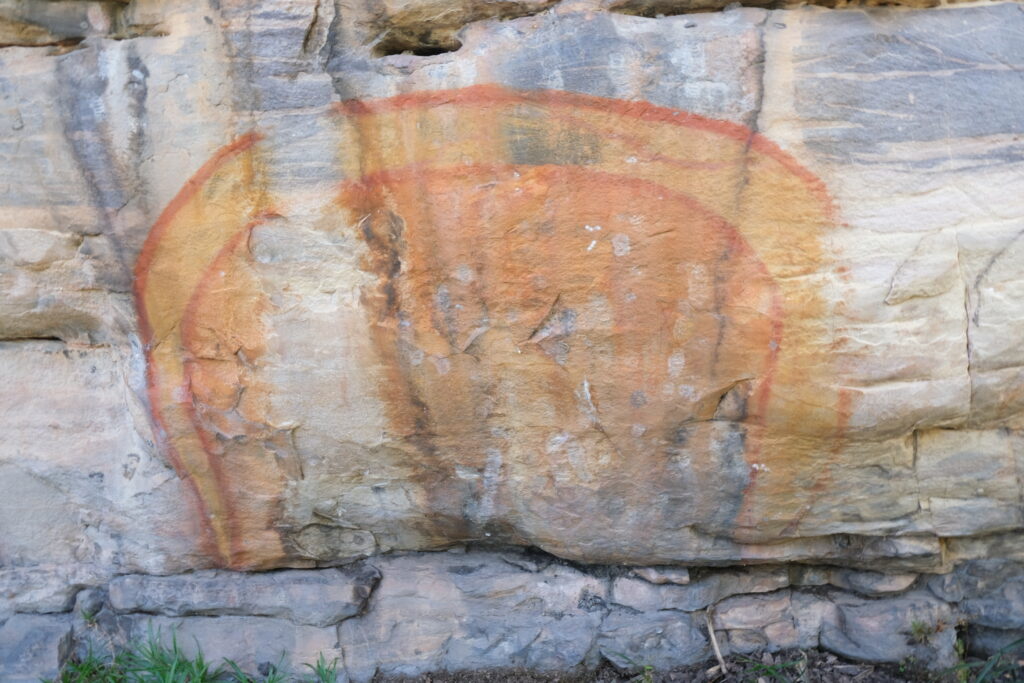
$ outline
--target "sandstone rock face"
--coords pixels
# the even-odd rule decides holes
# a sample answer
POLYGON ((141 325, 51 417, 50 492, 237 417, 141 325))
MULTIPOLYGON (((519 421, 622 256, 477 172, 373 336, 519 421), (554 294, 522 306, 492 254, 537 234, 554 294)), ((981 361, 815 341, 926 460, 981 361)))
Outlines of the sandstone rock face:
POLYGON ((378 587, 382 609, 359 618, 377 576, 313 571, 324 602, 293 602, 308 580, 285 572, 252 581, 253 603, 214 570, 321 569, 385 555, 472 545, 532 547, 577 563, 638 567, 599 586, 562 568, 547 578, 572 591, 583 585, 608 614, 556 604, 577 625, 559 642, 541 618, 503 636, 517 663, 549 669, 584 663, 625 643, 652 643, 651 659, 707 654, 699 618, 670 618, 736 599, 722 626, 742 647, 817 642, 854 657, 896 656, 877 636, 896 622, 860 603, 866 595, 940 621, 960 602, 992 642, 1021 627, 980 598, 925 594, 916 577, 983 559, 1010 564, 996 584, 1013 587, 1024 552, 1024 272, 1024 10, 1015 2, 928 9, 739 8, 689 15, 720 3, 582 0, 499 2, 263 0, 0 3, 0 415, 0 621, 21 613, 66 613, 82 586, 104 587, 124 633, 142 612, 206 628, 211 614, 235 616, 264 637, 289 622, 320 631, 310 640, 343 653, 360 677, 387 663, 395 673, 462 660, 436 638, 456 621, 509 609, 489 592, 511 578, 489 568, 479 587, 405 554, 378 587), (469 600, 399 637, 426 643, 416 664, 353 645, 357 628, 383 634, 399 610, 435 611, 402 592, 404 580, 469 600), (774 621, 748 624, 743 601, 765 602, 774 621), (701 573, 700 566, 773 565, 757 571, 701 573), (812 586, 855 598, 814 600, 812 586), (322 635, 341 622, 341 641, 322 635))
POLYGON ((431 7, 414 3, 365 9, 314 1, 267 5, 240 0, 212 9, 172 3, 117 5, 78 45, 3 49, 4 126, 2 363, 9 438, 3 449, 5 564, 67 563, 160 572, 202 567, 267 568, 342 563, 388 550, 425 550, 474 540, 533 546, 577 561, 642 564, 819 561, 916 569, 942 566, 944 540, 1017 533, 1022 520, 1017 247, 1020 229, 1021 7, 1001 4, 929 11, 736 10, 648 19, 594 3, 526 4, 489 15, 469 4, 410 43, 431 7))

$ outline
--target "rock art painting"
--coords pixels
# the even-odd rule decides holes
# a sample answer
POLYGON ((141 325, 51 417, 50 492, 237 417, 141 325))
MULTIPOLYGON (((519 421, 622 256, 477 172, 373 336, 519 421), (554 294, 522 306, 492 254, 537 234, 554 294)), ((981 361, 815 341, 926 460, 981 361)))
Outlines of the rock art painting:
POLYGON ((339 533, 371 535, 370 549, 439 547, 469 541, 532 545, 567 557, 594 556, 609 527, 621 533, 602 561, 666 561, 695 534, 756 548, 801 534, 803 516, 829 490, 830 470, 840 458, 850 401, 833 382, 825 289, 836 276, 828 271, 828 239, 839 223, 823 183, 772 142, 744 127, 652 105, 556 91, 516 91, 493 85, 340 103, 325 124, 337 131, 341 185, 317 209, 352 244, 359 315, 340 319, 335 329, 353 357, 323 362, 333 399, 318 381, 282 416, 280 394, 304 389, 274 382, 269 349, 288 345, 279 304, 270 293, 251 244, 255 230, 287 220, 295 199, 271 183, 260 132, 246 134, 224 147, 190 179, 153 226, 135 269, 135 292, 146 356, 150 408, 166 456, 191 487, 203 545, 213 564, 245 568, 332 561, 339 533), (332 500, 364 486, 379 468, 404 481, 400 503, 373 494, 299 520, 288 498, 326 467, 343 470, 346 457, 359 460, 354 473, 319 484, 332 500), (374 410, 383 427, 372 444, 338 434, 338 446, 314 452, 298 446, 308 415, 325 404, 341 424, 374 410), (330 380, 332 363, 355 369, 362 381, 330 380))

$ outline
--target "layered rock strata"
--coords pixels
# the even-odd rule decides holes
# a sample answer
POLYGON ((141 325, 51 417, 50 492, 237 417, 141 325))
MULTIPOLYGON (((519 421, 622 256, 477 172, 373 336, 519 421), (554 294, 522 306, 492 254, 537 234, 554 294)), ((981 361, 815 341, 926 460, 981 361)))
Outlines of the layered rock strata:
MULTIPOLYGON (((1024 554, 1024 378, 1021 251, 1024 247, 1024 10, 1016 2, 913 9, 751 8, 681 15, 694 6, 592 1, 473 3, 220 0, 38 3, 0 0, 0 410, 0 570, 8 587, 0 611, 5 644, 38 630, 65 655, 72 621, 66 614, 83 587, 110 586, 111 614, 160 613, 167 619, 257 619, 262 640, 296 620, 317 646, 344 648, 350 623, 387 630, 386 611, 360 616, 359 596, 327 587, 320 617, 303 622, 279 578, 244 578, 258 605, 194 583, 195 605, 164 588, 165 606, 115 602, 146 576, 213 570, 309 570, 314 585, 359 562, 419 562, 377 557, 475 544, 534 548, 576 563, 623 567, 787 566, 834 567, 828 590, 777 586, 765 611, 820 614, 820 621, 739 626, 761 606, 718 612, 731 643, 818 642, 839 652, 889 646, 871 634, 902 626, 848 594, 889 585, 910 612, 952 619, 964 599, 922 592, 920 573, 944 575, 986 562, 1010 562, 1000 580, 1011 587, 1024 554), (887 573, 874 583, 841 567, 887 573)), ((588 647, 551 642, 549 651, 576 663, 594 661, 594 642, 634 631, 628 613, 579 610, 573 621, 588 647)), ((662 620, 661 599, 690 615, 708 607, 695 598, 674 597, 676 582, 635 578, 636 613, 662 620)), ((679 652, 701 652, 699 620, 667 627, 679 652)), ((344 656, 356 678, 391 655, 382 649, 344 656)), ((555 572, 570 593, 597 580, 570 568, 555 572)), ((486 590, 466 611, 497 615, 486 590)), ((430 590, 462 591, 428 576, 430 590)), ((539 647, 529 665, 549 666, 539 647)))
POLYGON ((375 678, 436 672, 521 667, 551 672, 592 669, 606 661, 626 672, 649 666, 661 671, 711 660, 710 622, 720 649, 727 655, 818 647, 855 660, 885 663, 915 662, 939 669, 954 667, 963 652, 986 657, 1024 636, 1024 565, 1007 561, 973 560, 947 575, 887 574, 825 567, 770 566, 744 569, 613 568, 573 566, 538 553, 467 551, 395 555, 362 561, 347 569, 291 570, 263 573, 204 571, 178 576, 122 575, 103 586, 77 591, 73 609, 35 603, 41 614, 17 614, 0 627, 0 643, 10 646, 0 658, 4 680, 24 680, 53 673, 60 660, 74 651, 99 653, 156 635, 193 653, 198 642, 209 661, 227 657, 249 671, 301 672, 303 663, 338 660, 341 679, 362 682, 375 678))
POLYGON ((73 562, 118 571, 298 567, 340 563, 390 550, 424 550, 475 540, 533 546, 575 561, 634 564, 815 561, 937 569, 956 557, 984 557, 996 534, 1015 536, 1021 525, 1019 319, 1021 56, 1021 6, 998 4, 929 11, 736 10, 648 19, 578 2, 529 8, 532 16, 468 23, 455 52, 375 56, 382 16, 324 2, 236 3, 212 7, 140 2, 118 9, 122 25, 159 25, 158 34, 132 38, 89 36, 77 45, 3 49, 3 252, 0 363, 5 377, 1 562, 13 566, 73 562))

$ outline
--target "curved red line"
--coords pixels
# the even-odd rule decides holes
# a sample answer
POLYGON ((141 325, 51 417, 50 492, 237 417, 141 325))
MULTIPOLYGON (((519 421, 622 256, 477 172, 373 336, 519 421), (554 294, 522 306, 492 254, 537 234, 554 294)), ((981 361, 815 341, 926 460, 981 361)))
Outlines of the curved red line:
POLYGON ((337 103, 334 108, 337 113, 345 115, 361 115, 387 113, 414 107, 439 106, 447 104, 476 105, 523 103, 577 107, 611 112, 643 121, 663 123, 715 133, 743 142, 759 152, 771 157, 804 182, 824 205, 829 220, 835 220, 835 206, 823 182, 791 155, 769 139, 740 124, 710 118, 684 111, 664 107, 640 100, 631 101, 556 90, 515 90, 496 84, 481 84, 457 89, 421 91, 386 98, 354 99, 337 103))
POLYGON ((134 270, 134 281, 133 288, 140 317, 140 329, 148 346, 152 332, 142 298, 148 279, 149 269, 155 256, 155 250, 176 215, 220 168, 238 154, 248 149, 265 137, 262 133, 250 132, 222 147, 190 177, 176 195, 165 207, 151 228, 140 252, 134 270))
POLYGON ((146 366, 147 398, 150 412, 157 427, 157 438, 163 442, 168 459, 180 477, 189 483, 197 503, 200 524, 204 531, 208 554, 218 555, 214 533, 209 520, 209 510, 192 475, 186 469, 177 450, 167 437, 167 425, 160 406, 157 376, 154 371, 151 346, 153 333, 144 299, 149 273, 155 254, 156 249, 177 213, 192 199, 209 179, 224 165, 238 154, 250 148, 264 137, 261 133, 250 132, 222 147, 190 177, 153 224, 141 250, 134 269, 133 294, 146 366))
MULTIPOLYGON (((208 457, 207 462, 213 475, 216 487, 224 498, 230 539, 230 551, 234 556, 238 551, 237 518, 235 512, 235 504, 227 487, 228 481, 220 458, 216 457, 214 442, 196 410, 192 388, 194 365, 193 359, 183 359, 184 375, 181 387, 190 399, 184 406, 190 421, 208 457)), ((195 315, 202 294, 209 290, 216 272, 228 258, 251 233, 252 229, 266 220, 267 214, 262 214, 241 229, 225 243, 211 262, 202 276, 187 304, 180 323, 183 350, 187 350, 189 343, 195 332, 195 315)), ((233 562, 233 557, 224 558, 230 567, 233 562)))

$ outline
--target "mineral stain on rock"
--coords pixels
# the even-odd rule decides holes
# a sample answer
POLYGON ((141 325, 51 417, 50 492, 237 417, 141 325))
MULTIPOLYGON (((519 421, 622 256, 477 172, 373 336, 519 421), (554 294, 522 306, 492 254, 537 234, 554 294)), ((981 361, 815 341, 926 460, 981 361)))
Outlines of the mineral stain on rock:
MULTIPOLYGON (((370 344, 365 358, 351 359, 374 379, 387 427, 382 439, 414 473, 406 484, 423 516, 414 522, 427 547, 484 539, 540 546, 562 556, 579 557, 612 525, 622 536, 602 561, 669 560, 682 535, 695 533, 756 544, 795 534, 822 478, 824 443, 836 441, 846 409, 828 374, 829 332, 825 326, 823 238, 836 226, 831 204, 821 183, 772 143, 742 127, 652 105, 555 91, 514 91, 494 85, 340 103, 332 119, 346 145, 339 156, 345 180, 330 208, 364 246, 362 299, 370 344)), ((149 364, 150 402, 167 451, 181 474, 193 482, 213 562, 241 568, 297 562, 280 503, 296 473, 270 444, 280 435, 266 416, 267 397, 280 390, 251 371, 268 335, 267 299, 247 262, 246 237, 254 225, 287 211, 288 196, 276 196, 259 181, 255 135, 229 146, 188 184, 154 228, 137 268, 136 291, 149 364)))

